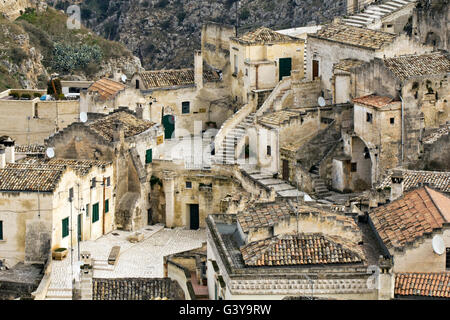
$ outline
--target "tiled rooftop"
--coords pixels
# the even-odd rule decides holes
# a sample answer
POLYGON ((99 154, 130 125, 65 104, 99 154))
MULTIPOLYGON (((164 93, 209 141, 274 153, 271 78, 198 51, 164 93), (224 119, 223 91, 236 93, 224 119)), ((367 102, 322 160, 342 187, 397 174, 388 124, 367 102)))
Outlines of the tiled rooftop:
POLYGON ((354 104, 355 103, 367 106, 369 106, 377 108, 381 108, 386 106, 395 101, 392 98, 385 96, 369 95, 361 97, 355 98, 353 100, 354 104))
POLYGON ((81 175, 85 175, 95 166, 99 167, 111 165, 113 163, 109 161, 94 160, 62 159, 58 158, 48 159, 24 158, 25 159, 18 160, 17 163, 7 165, 7 168, 28 169, 26 168, 32 169, 55 170, 63 170, 67 167, 72 168, 77 174, 81 175))
POLYGON ((310 35, 310 36, 355 46, 363 47, 371 49, 379 49, 393 42, 396 37, 396 35, 379 31, 372 30, 364 28, 356 27, 343 24, 336 24, 334 23, 326 25, 315 34, 310 35))
POLYGON ((443 136, 450 134, 450 123, 443 127, 442 127, 428 135, 423 139, 423 143, 426 144, 432 144, 442 137, 443 136))
POLYGON ((298 38, 293 37, 279 33, 266 27, 261 27, 257 29, 249 32, 248 32, 241 36, 237 38, 233 38, 231 39, 244 44, 268 44, 277 43, 296 42, 303 41, 298 38))
MULTIPOLYGON (((140 73, 139 74, 144 84, 147 89, 156 88, 169 87, 191 85, 195 83, 194 69, 190 68, 190 69, 162 70, 145 71, 140 73)), ((218 73, 212 70, 204 69, 203 74, 204 81, 208 82, 217 81, 221 79, 218 73)))
POLYGON ((251 243, 241 248, 242 255, 246 266, 286 266, 299 265, 332 264, 359 263, 363 262, 363 255, 362 250, 350 242, 338 237, 332 237, 317 233, 313 234, 301 234, 295 235, 283 235, 251 243))
POLYGON ((15 151, 16 153, 35 154, 44 154, 46 149, 46 148, 44 145, 32 144, 29 145, 16 145, 15 147, 15 151))
POLYGON ((291 218, 289 217, 296 214, 295 209, 298 209, 299 214, 313 212, 319 212, 323 217, 332 216, 352 228, 358 228, 353 218, 336 213, 328 212, 314 207, 303 205, 297 207, 296 203, 291 202, 292 208, 285 200, 273 203, 258 203, 249 207, 244 211, 237 213, 237 220, 242 229, 245 233, 249 232, 251 228, 271 227, 283 219, 291 218))
MULTIPOLYGON (((413 188, 419 187, 421 183, 422 184, 428 184, 433 187, 441 191, 450 193, 450 172, 423 171, 405 170, 401 170, 403 175, 403 187, 405 192, 413 188)), ((390 170, 387 176, 383 181, 378 187, 382 189, 391 186, 391 178, 394 171, 390 170)))
POLYGON ((89 87, 87 91, 90 92, 98 92, 100 98, 104 100, 108 100, 114 97, 117 93, 125 88, 125 85, 121 83, 105 78, 103 78, 95 82, 89 87))
POLYGON ((441 193, 427 187, 422 187, 405 193, 402 197, 390 203, 372 210, 369 214, 380 237, 388 249, 395 247, 398 248, 404 247, 408 242, 412 242, 426 233, 430 233, 436 228, 442 228, 443 223, 450 222, 450 199, 441 193))
POLYGON ((26 192, 29 191, 33 192, 37 191, 42 192, 50 192, 54 190, 59 182, 64 170, 44 169, 33 169, 28 167, 23 169, 17 168, 8 168, 0 169, 0 191, 22 191, 26 192))
POLYGON ((393 58, 385 59, 385 65, 396 77, 403 81, 411 77, 417 77, 430 75, 445 74, 450 72, 450 60, 449 55, 442 52, 434 52, 429 54, 417 55, 406 55, 393 58))
POLYGON ((366 62, 360 60, 354 59, 342 59, 344 60, 340 60, 338 64, 337 62, 334 66, 335 71, 336 70, 347 71, 347 72, 351 70, 354 66, 355 67, 359 66, 366 62))
POLYGON ((93 300, 184 300, 184 294, 181 296, 182 291, 177 281, 166 278, 159 279, 145 278, 125 278, 105 279, 93 278, 93 300))
POLYGON ((395 285, 394 294, 398 296, 416 296, 440 298, 450 298, 450 272, 444 272, 440 273, 400 273, 395 275, 395 285))
POLYGON ((154 123, 149 121, 140 119, 133 115, 127 112, 119 111, 108 115, 102 118, 96 120, 86 125, 91 129, 110 142, 113 140, 113 134, 115 130, 115 123, 118 122, 122 124, 123 126, 125 138, 126 138, 140 134, 152 127, 154 123))

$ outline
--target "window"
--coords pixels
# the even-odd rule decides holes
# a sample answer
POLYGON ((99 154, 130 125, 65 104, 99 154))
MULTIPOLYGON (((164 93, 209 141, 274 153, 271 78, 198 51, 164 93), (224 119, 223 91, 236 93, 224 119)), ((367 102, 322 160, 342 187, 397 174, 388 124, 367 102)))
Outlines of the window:
POLYGON ((89 204, 86 204, 86 217, 89 217, 89 204))
POLYGON ((96 186, 96 180, 97 179, 93 178, 92 178, 91 182, 92 180, 91 184, 91 188, 95 188, 96 186))
POLYGON ((238 57, 235 53, 234 58, 234 74, 237 75, 238 73, 238 57))
POLYGON ((140 89, 140 84, 139 80, 136 80, 136 89, 140 89))
POLYGON ((98 221, 99 219, 99 203, 97 203, 93 205, 92 210, 92 222, 94 223, 98 221))
POLYGON ((267 146, 267 155, 270 156, 271 156, 271 146, 267 146))
POLYGON ((108 213, 109 211, 109 199, 106 199, 105 202, 105 213, 108 213))
POLYGON ((190 102, 182 102, 182 114, 189 114, 190 112, 190 102))
POLYGON ((366 121, 372 123, 372 117, 373 117, 371 113, 367 112, 366 115, 366 121))
MULTIPOLYGON (((450 270, 450 248, 446 248, 446 270, 450 270)), ((0 232, 1 230, 1 223, 0 225, 0 232)), ((0 234, 0 240, 1 238, 1 232, 0 234)))
POLYGON ((106 186, 110 186, 110 177, 107 177, 106 180, 106 186))
POLYGON ((152 163, 152 149, 147 149, 149 150, 146 150, 145 162, 146 164, 151 163, 152 163))
POLYGON ((192 182, 190 181, 186 181, 186 189, 192 189, 192 182))
POLYGON ((62 238, 64 238, 68 236, 69 234, 69 219, 68 217, 62 220, 62 238))
POLYGON ((395 118, 390 118, 390 124, 395 124, 395 118))
POLYGON ((245 71, 245 75, 248 76, 248 68, 246 68, 245 71))
POLYGON ((0 240, 3 240, 3 221, 0 221, 0 240))
POLYGON ((351 172, 357 172, 357 163, 351 163, 351 172))
POLYGON ((38 109, 38 104, 36 104, 34 110, 34 118, 39 118, 38 109))
POLYGON ((69 201, 71 202, 73 198, 74 195, 73 190, 74 192, 73 188, 70 188, 69 191, 69 201))

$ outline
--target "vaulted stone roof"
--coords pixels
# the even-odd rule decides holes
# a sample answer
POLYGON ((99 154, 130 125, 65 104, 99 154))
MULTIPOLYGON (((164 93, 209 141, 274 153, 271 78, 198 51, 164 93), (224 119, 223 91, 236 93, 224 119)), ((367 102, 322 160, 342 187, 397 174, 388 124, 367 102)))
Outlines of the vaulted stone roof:
POLYGON ((384 61, 387 68, 398 78, 403 81, 412 77, 419 77, 433 75, 445 74, 450 73, 450 59, 448 54, 438 51, 433 53, 418 55, 415 54, 386 59, 384 61))
POLYGON ((182 290, 177 281, 166 278, 121 278, 107 279, 93 278, 93 300, 184 300, 184 295, 182 290))
POLYGON ((246 266, 283 266, 302 265, 359 263, 363 262, 363 255, 362 250, 349 241, 339 237, 326 236, 319 233, 309 234, 299 233, 301 234, 282 235, 259 241, 256 241, 242 247, 241 252, 246 266))
MULTIPOLYGON (((145 71, 138 74, 142 80, 144 85, 148 89, 155 88, 183 86, 195 84, 195 80, 194 69, 190 68, 190 69, 162 70, 145 71)), ((219 74, 215 71, 208 69, 203 69, 203 77, 204 81, 209 82, 221 80, 219 74)))
MULTIPOLYGON (((403 177, 403 187, 405 191, 418 187, 422 184, 428 184, 433 187, 441 191, 450 193, 450 172, 423 171, 413 170, 401 170, 403 177)), ((391 183, 393 171, 391 170, 387 172, 387 176, 378 187, 379 188, 383 189, 391 186, 391 183)))
POLYGON ((108 100, 116 96, 118 92, 119 92, 124 89, 125 89, 125 85, 121 83, 105 78, 103 78, 95 82, 89 87, 87 91, 90 92, 97 92, 102 100, 108 100))
POLYGON ((395 275, 395 285, 394 294, 397 296, 419 296, 423 297, 446 298, 450 298, 450 272, 442 272, 440 273, 399 273, 395 275))
POLYGON ((426 233, 430 233, 435 229, 442 228, 444 223, 450 222, 450 198, 428 187, 422 187, 405 193, 402 197, 388 204, 372 210, 369 214, 380 237, 388 249, 393 248, 403 248, 407 243, 412 242, 421 237, 426 233))
POLYGON ((351 26, 339 23, 334 23, 323 26, 316 34, 307 35, 310 37, 328 40, 354 46, 377 50, 393 42, 396 37, 396 35, 379 31, 363 28, 351 26))
POLYGON ((266 27, 261 27, 257 29, 249 32, 248 32, 241 36, 236 38, 236 37, 231 39, 240 43, 250 45, 255 44, 271 44, 275 43, 298 42, 304 42, 301 39, 282 34, 266 27))

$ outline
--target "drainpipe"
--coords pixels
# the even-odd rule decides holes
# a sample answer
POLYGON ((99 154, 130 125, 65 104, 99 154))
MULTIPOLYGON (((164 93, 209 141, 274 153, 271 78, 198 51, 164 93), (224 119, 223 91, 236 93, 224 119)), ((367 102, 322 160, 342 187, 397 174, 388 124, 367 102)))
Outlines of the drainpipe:
POLYGON ((403 167, 404 155, 404 101, 400 93, 399 92, 399 96, 401 100, 401 164, 403 167))

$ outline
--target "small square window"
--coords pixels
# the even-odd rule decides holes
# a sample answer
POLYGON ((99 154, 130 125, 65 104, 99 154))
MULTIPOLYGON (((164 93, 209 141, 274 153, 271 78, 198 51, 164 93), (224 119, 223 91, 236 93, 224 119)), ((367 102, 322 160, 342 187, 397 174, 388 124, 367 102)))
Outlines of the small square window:
POLYGON ((395 118, 390 118, 390 124, 395 124, 395 118))
POLYGON ((270 156, 271 156, 271 146, 267 146, 267 155, 270 156))
POLYGON ((192 182, 190 181, 186 181, 186 189, 192 189, 192 182))
POLYGON ((357 163, 351 163, 351 172, 357 172, 357 163))
POLYGON ((366 121, 372 123, 372 117, 373 117, 371 113, 367 113, 366 116, 366 121))
POLYGON ((190 102, 182 102, 182 114, 189 114, 190 112, 190 102))

